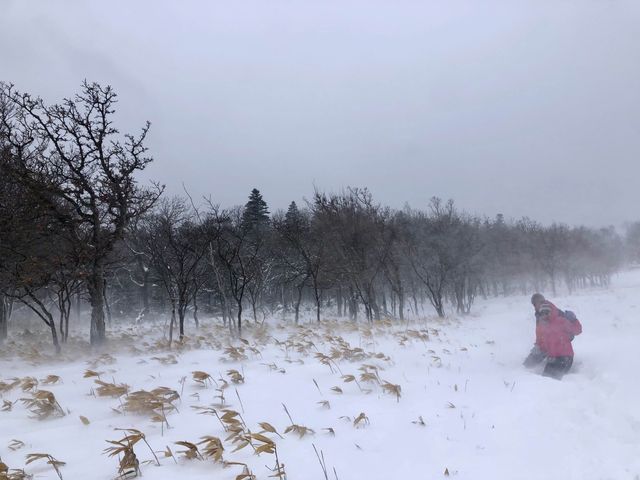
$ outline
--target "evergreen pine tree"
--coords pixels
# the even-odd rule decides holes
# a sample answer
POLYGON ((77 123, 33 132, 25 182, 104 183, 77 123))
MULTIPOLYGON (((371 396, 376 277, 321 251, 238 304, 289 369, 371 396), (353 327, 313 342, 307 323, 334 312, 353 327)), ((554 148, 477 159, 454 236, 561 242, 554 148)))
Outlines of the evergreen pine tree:
POLYGON ((242 222, 245 229, 258 229, 267 225, 270 220, 268 207, 261 194, 258 189, 253 188, 249 197, 249 201, 245 204, 245 208, 243 214, 242 222))
POLYGON ((288 231, 292 234, 294 233, 299 234, 305 229, 306 225, 305 218, 299 210, 295 201, 292 201, 289 206, 287 211, 285 215, 285 225, 288 231))

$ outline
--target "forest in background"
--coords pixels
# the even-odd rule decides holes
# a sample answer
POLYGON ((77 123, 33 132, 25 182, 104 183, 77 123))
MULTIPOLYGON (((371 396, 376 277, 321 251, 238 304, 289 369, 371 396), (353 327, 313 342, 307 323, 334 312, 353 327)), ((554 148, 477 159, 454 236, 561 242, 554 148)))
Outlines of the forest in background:
POLYGON ((236 335, 241 334, 244 321, 262 322, 270 316, 298 322, 309 317, 319 322, 330 316, 354 321, 401 320, 428 315, 469 314, 476 298, 590 287, 608 285, 612 274, 640 258, 640 223, 629 224, 624 236, 612 228, 592 228, 559 224, 544 225, 528 218, 483 217, 460 210, 452 202, 435 198, 423 209, 393 209, 377 203, 367 188, 349 188, 333 194, 317 190, 302 204, 291 203, 286 211, 272 211, 258 189, 253 189, 244 205, 227 208, 215 203, 215 191, 210 198, 168 197, 160 184, 141 185, 136 177, 153 161, 145 142, 150 123, 137 134, 121 134, 113 122, 117 96, 111 87, 85 82, 77 95, 52 106, 7 84, 0 84, 0 343, 26 318, 37 316, 47 327, 57 351, 67 342, 70 322, 86 323, 92 346, 106 342, 108 322, 128 322, 167 316, 168 342, 179 341, 199 324, 199 316, 216 317, 236 335))

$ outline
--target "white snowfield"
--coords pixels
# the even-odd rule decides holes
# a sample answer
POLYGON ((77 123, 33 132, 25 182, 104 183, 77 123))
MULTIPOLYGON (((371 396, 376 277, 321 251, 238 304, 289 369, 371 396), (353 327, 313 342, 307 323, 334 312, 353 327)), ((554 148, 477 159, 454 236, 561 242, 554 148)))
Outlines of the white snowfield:
POLYGON ((136 428, 144 433, 161 466, 142 441, 133 445, 144 479, 241 479, 245 463, 256 478, 266 479, 275 474, 276 461, 274 453, 254 453, 264 442, 253 438, 253 444, 234 452, 235 445, 217 417, 193 408, 221 404, 220 391, 224 393, 224 405, 212 406, 221 417, 226 409, 238 412, 239 435, 263 433, 267 421, 282 437, 268 430, 262 434, 274 442, 287 480, 436 479, 634 480, 640 478, 640 354, 640 273, 634 272, 617 275, 610 290, 592 290, 550 299, 560 307, 575 311, 585 331, 573 341, 576 353, 574 369, 561 381, 545 378, 521 365, 534 339, 534 316, 526 296, 477 301, 472 317, 404 323, 388 322, 378 325, 324 322, 322 326, 247 328, 241 340, 230 341, 225 329, 206 324, 197 331, 189 324, 187 347, 169 351, 154 344, 160 327, 139 327, 110 332, 112 358, 84 352, 75 346, 58 362, 40 352, 16 356, 22 337, 4 349, 0 359, 1 394, 7 411, 0 411, 0 458, 10 468, 21 468, 40 479, 59 478, 45 459, 24 466, 28 453, 46 453, 67 464, 58 468, 64 480, 118 478, 118 458, 103 453, 108 441, 122 439, 125 433, 115 428, 136 428), (103 382, 129 385, 129 392, 166 386, 182 396, 164 411, 168 425, 152 421, 151 415, 126 412, 127 396, 97 396, 96 377, 83 377, 87 369, 97 372, 103 382), (30 398, 38 389, 53 392, 65 415, 38 421, 19 398, 30 398), (204 444, 198 447, 204 459, 186 459, 177 441, 199 442, 204 435, 222 439, 222 459, 207 458, 204 444), (40 383, 27 392, 28 382, 10 388, 12 378, 35 377, 40 383), (212 376, 201 385, 191 377, 195 370, 212 376), (49 385, 42 382, 50 374, 62 380, 49 385), (324 459, 326 477, 314 448, 324 459), (224 352, 229 344, 241 348, 224 352), (175 456, 164 456, 168 446, 175 456), (284 433, 293 423, 299 427, 284 433))

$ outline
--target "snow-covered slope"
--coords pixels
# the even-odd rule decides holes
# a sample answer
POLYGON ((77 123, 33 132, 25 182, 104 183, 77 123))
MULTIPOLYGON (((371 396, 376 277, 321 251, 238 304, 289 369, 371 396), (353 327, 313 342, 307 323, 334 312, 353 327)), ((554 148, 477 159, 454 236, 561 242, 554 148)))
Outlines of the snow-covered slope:
MULTIPOLYGON (((160 467, 142 441, 134 446, 145 479, 205 478, 236 479, 244 467, 182 458, 177 441, 195 442, 208 435, 222 438, 225 462, 246 463, 257 478, 268 478, 276 462, 273 453, 254 454, 261 441, 237 451, 217 418, 193 408, 220 403, 218 388, 224 386, 225 405, 215 407, 220 416, 225 408, 238 412, 242 428, 255 434, 263 430, 259 423, 268 422, 283 438, 273 433, 264 433, 276 443, 278 458, 289 480, 325 479, 316 451, 324 457, 328 479, 458 478, 463 479, 640 479, 640 387, 636 376, 640 366, 637 344, 640 338, 640 273, 620 274, 610 290, 595 290, 552 299, 559 307, 576 311, 585 331, 575 339, 576 361, 573 371, 559 383, 520 366, 533 341, 534 320, 527 296, 480 301, 469 318, 374 325, 325 322, 322 328, 248 327, 244 341, 229 341, 225 329, 205 325, 180 350, 164 351, 153 341, 154 330, 148 326, 112 333, 113 359, 71 348, 64 361, 55 361, 39 352, 16 357, 16 346, 6 347, 0 361, 0 381, 31 376, 41 380, 48 375, 58 375, 62 382, 35 387, 53 392, 66 416, 36 421, 21 401, 12 405, 10 411, 0 411, 0 457, 10 468, 23 468, 26 453, 47 453, 66 463, 59 471, 65 479, 108 479, 117 477, 118 458, 105 456, 106 441, 124 437, 116 428, 138 428, 159 457, 160 467), (170 429, 144 415, 125 412, 126 398, 97 397, 95 377, 83 378, 87 369, 95 370, 103 382, 127 383, 132 391, 166 386, 182 395, 166 415, 170 429), (203 387, 192 379, 192 371, 208 372, 213 379, 203 387), (300 438, 296 432, 284 433, 292 423, 314 430, 300 438), (15 451, 8 447, 13 438, 25 443, 15 451), (233 369, 244 377, 244 383, 233 383, 233 369), (168 445, 177 459, 162 456, 168 445), (224 353, 228 345, 244 348, 224 353), (233 354, 246 355, 246 359, 233 359, 233 354)), ((39 478, 57 478, 56 472, 42 460, 24 467, 39 478)), ((6 386, 1 398, 11 403, 32 393, 6 386)))

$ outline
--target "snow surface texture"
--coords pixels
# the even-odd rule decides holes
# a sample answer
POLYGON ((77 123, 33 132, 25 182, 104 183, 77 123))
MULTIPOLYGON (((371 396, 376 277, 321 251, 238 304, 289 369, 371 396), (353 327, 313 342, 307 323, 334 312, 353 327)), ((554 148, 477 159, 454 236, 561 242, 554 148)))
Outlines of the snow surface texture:
MULTIPOLYGON (((225 461, 246 463, 259 480, 268 478, 275 463, 273 454, 256 455, 250 446, 236 452, 217 418, 190 408, 218 403, 216 386, 229 382, 224 392, 227 408, 240 412, 248 430, 260 432, 259 422, 269 422, 284 438, 266 432, 275 442, 289 480, 325 479, 313 446, 324 455, 328 478, 341 480, 418 478, 499 479, 640 479, 640 425, 637 345, 639 337, 640 273, 632 272, 618 276, 610 290, 595 290, 552 299, 559 307, 576 311, 585 332, 575 339, 576 360, 573 370, 561 382, 543 377, 521 365, 534 339, 534 317, 526 296, 479 302, 470 318, 374 325, 327 322, 323 328, 249 327, 244 337, 250 345, 237 341, 232 344, 243 347, 246 360, 230 360, 224 349, 229 343, 226 330, 206 325, 197 331, 189 324, 192 335, 184 349, 162 350, 153 339, 153 328, 146 326, 111 333, 112 345, 121 337, 119 350, 99 359, 79 350, 65 354, 74 360, 54 361, 40 351, 16 357, 16 345, 5 348, 0 361, 0 380, 29 376, 41 379, 55 373, 63 382, 35 387, 53 392, 67 415, 38 421, 19 400, 7 411, 0 411, 0 457, 10 468, 23 468, 26 453, 45 452, 66 463, 59 471, 65 479, 109 479, 117 477, 118 459, 102 454, 107 442, 124 436, 113 428, 135 428, 144 432, 151 447, 159 453, 160 467, 146 462, 154 458, 142 442, 134 446, 145 479, 236 479, 243 467, 181 457, 176 441, 196 441, 208 434, 223 439, 225 461), (165 386, 183 393, 175 411, 167 414, 169 430, 145 415, 119 413, 126 398, 95 397, 95 378, 83 378, 86 369, 100 371, 102 381, 128 384, 132 391, 165 386), (281 404, 285 404, 294 422, 316 431, 301 438, 295 432, 283 433, 291 422, 281 404), (192 379, 191 371, 207 371, 214 380, 204 388, 192 379), (402 387, 400 398, 380 386, 383 381, 402 387), (234 384, 227 372, 234 368, 244 376, 244 383, 234 384), (13 438, 26 445, 14 451, 7 447, 13 438), (161 456, 168 445, 177 459, 161 456), (85 426, 79 416, 85 416, 91 423, 85 426), (354 425, 361 412, 366 416, 354 425), (344 393, 331 391, 337 385, 344 393)), ((24 467, 38 478, 57 478, 55 471, 43 461, 24 467)), ((1 394, 10 403, 31 395, 18 386, 1 394)))

